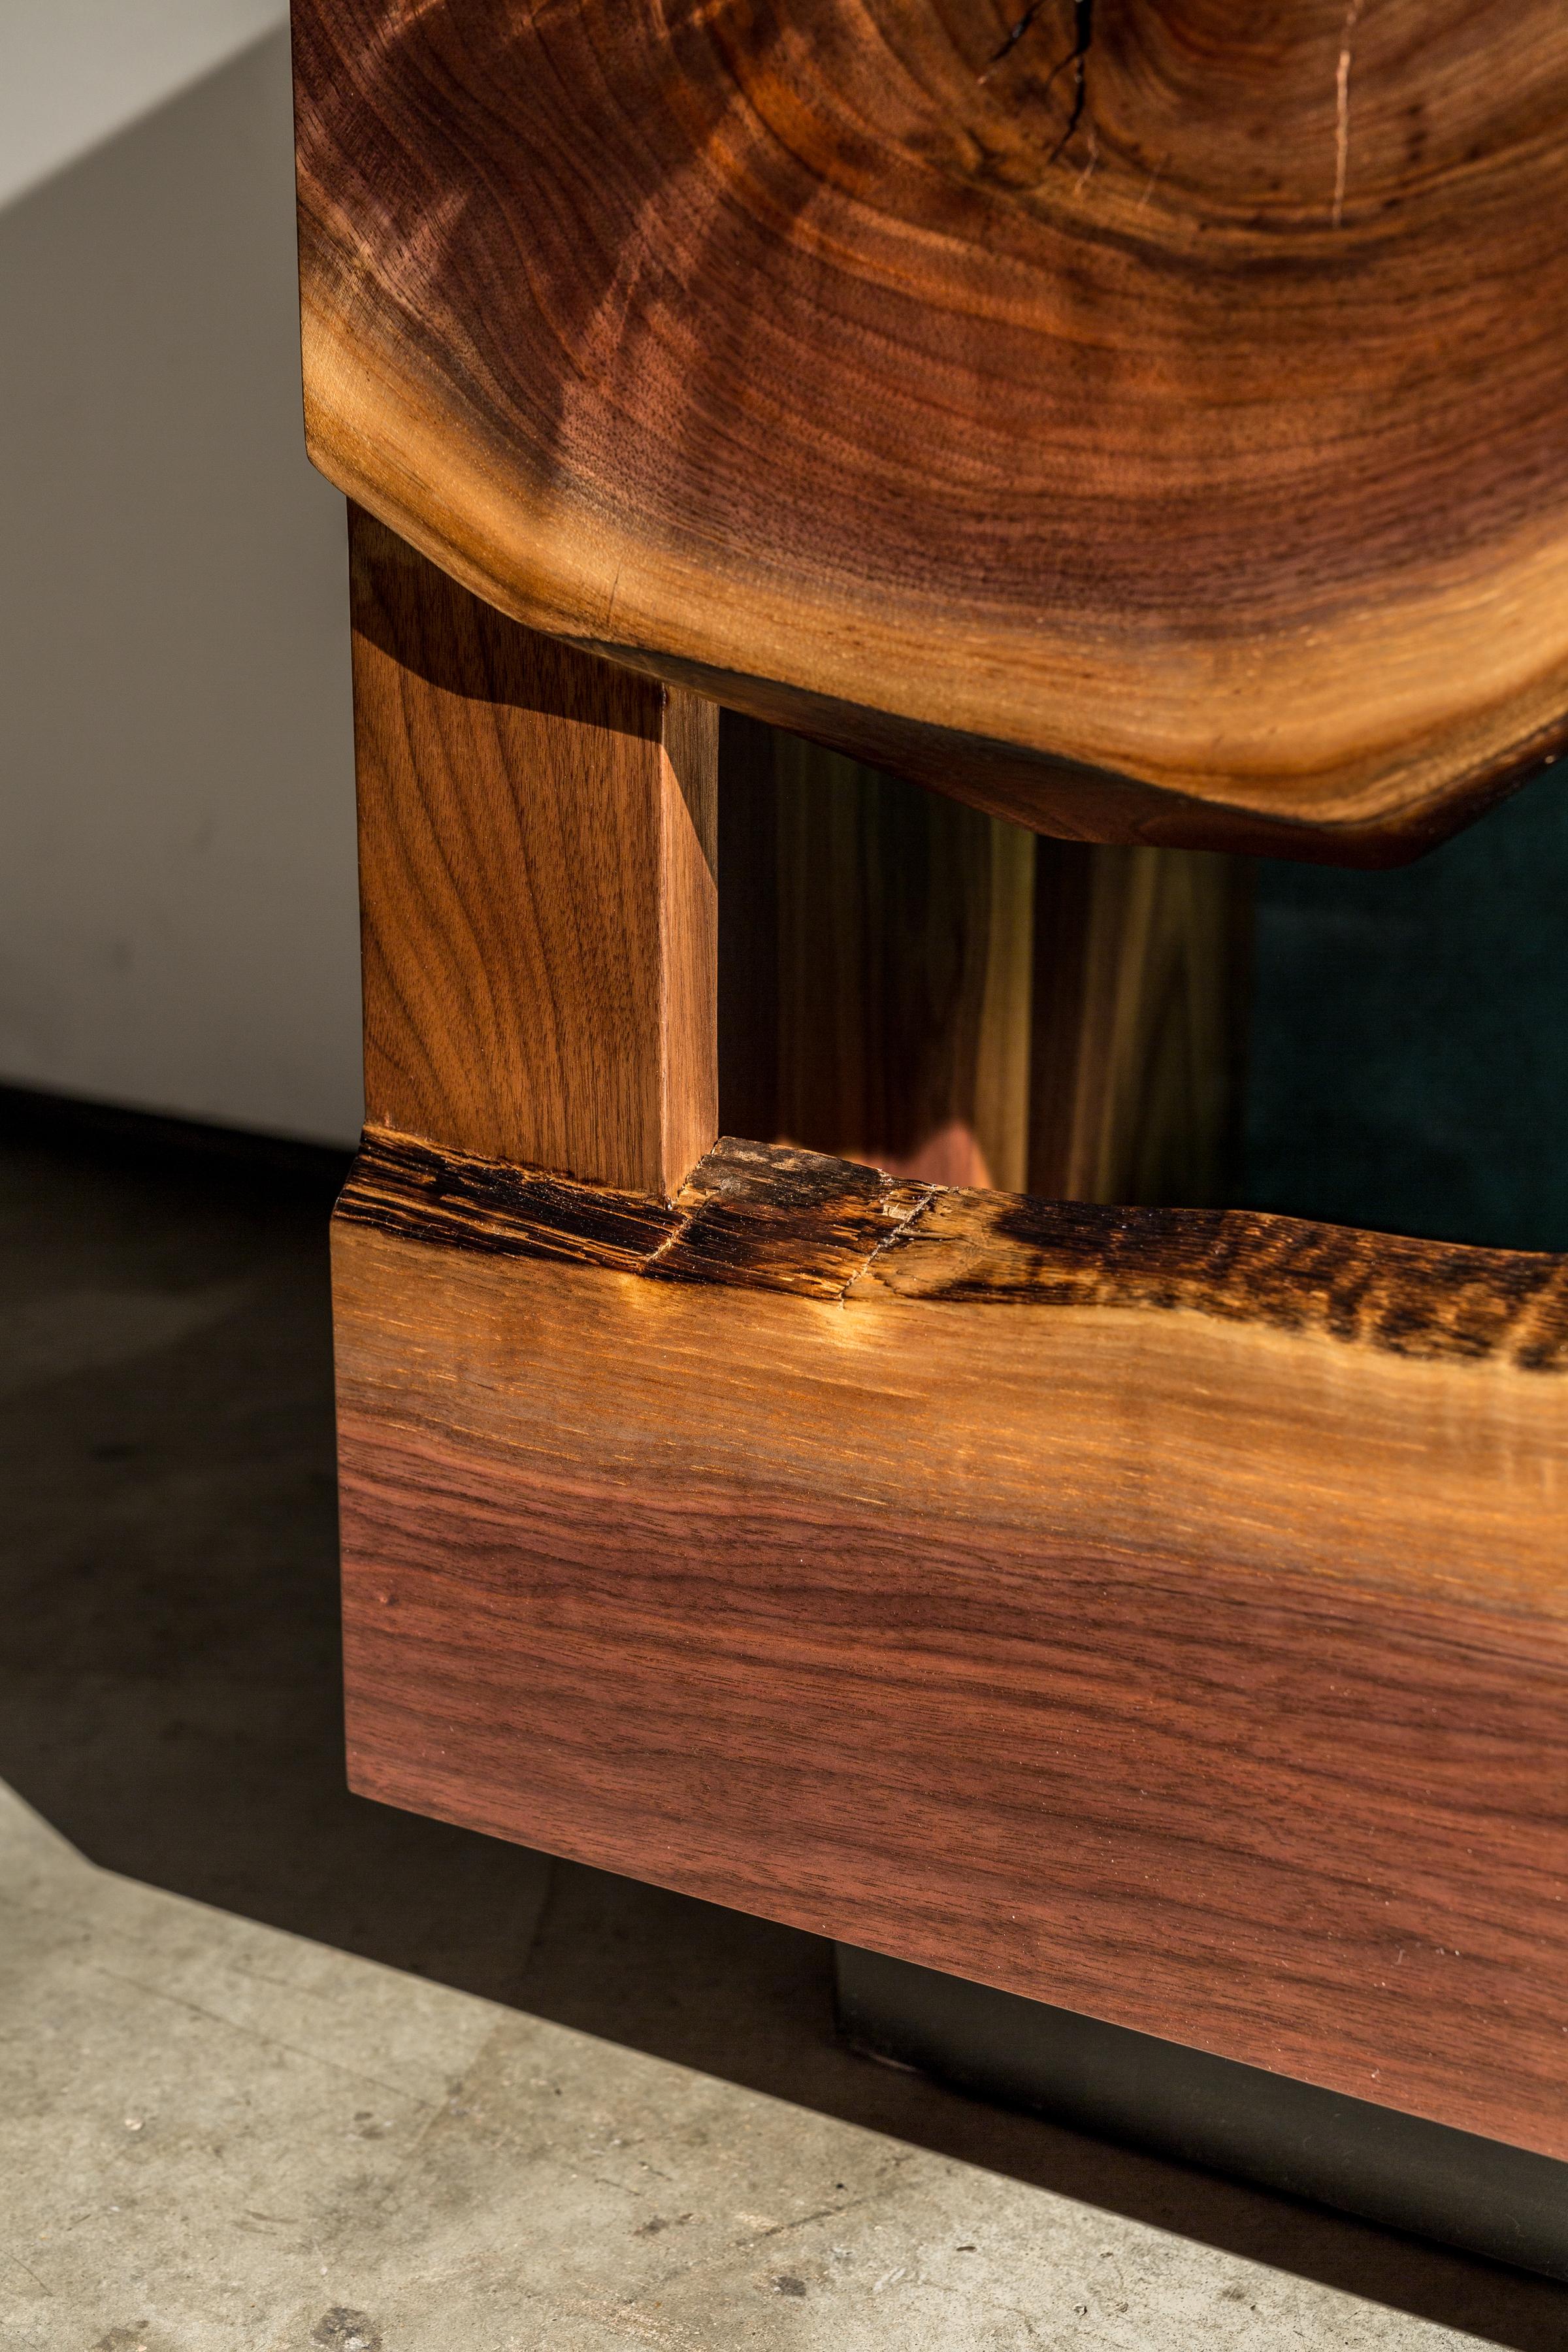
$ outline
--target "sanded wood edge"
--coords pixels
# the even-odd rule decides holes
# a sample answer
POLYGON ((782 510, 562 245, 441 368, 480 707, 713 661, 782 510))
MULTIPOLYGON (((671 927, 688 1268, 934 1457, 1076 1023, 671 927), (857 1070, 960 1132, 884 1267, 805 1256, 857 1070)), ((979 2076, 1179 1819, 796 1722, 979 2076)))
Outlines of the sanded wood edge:
POLYGON ((576 608, 488 556, 482 562, 452 532, 434 527, 400 479, 369 468, 360 439, 330 428, 318 414, 308 451, 315 467, 350 498, 499 612, 623 668, 658 678, 870 766, 1045 835, 1074 843, 1214 850, 1360 869, 1391 869, 1407 865, 1468 827, 1568 753, 1568 719, 1553 716, 1497 743, 1489 740, 1442 761, 1409 752, 1394 769, 1403 789, 1391 808, 1365 813, 1366 782, 1360 772, 1327 809, 1303 814, 1243 797, 1239 787, 1200 794, 1014 741, 699 659, 679 649, 607 637, 584 624, 576 608))
MULTIPOLYGON (((1505 739, 1448 748, 1446 757, 1415 746, 1363 772, 1357 769, 1323 804, 1300 812, 1248 795, 1240 779, 1200 792, 1077 761, 1028 745, 700 661, 675 650, 606 639, 551 608, 540 608, 491 572, 474 567, 455 542, 431 534, 417 513, 398 503, 395 526, 482 597, 618 665, 665 679, 822 746, 1045 835, 1071 843, 1219 851, 1361 869, 1391 869, 1409 864, 1474 823, 1568 753, 1568 719, 1556 712, 1505 739), (1398 789, 1390 805, 1366 809, 1393 785, 1398 789)), ((312 459, 328 477, 348 485, 340 459, 313 447, 312 459)), ((355 478, 352 493, 374 508, 381 492, 355 478)))
MULTIPOLYGON (((1436 743, 1425 740, 1308 778, 1311 803, 1299 812, 1242 776, 1215 778, 1208 789, 1144 778, 1027 742, 836 693, 807 677, 771 678, 649 636, 637 642, 593 625, 574 580, 542 573, 535 550, 501 555, 489 530, 429 509, 423 471, 398 446, 419 405, 408 391, 387 404, 402 410, 398 433, 374 439, 328 387, 364 378, 363 361, 337 348, 338 322, 331 304, 314 305, 306 294, 307 449, 313 465, 343 493, 498 612, 617 667, 647 675, 1041 834, 1072 842, 1216 850, 1365 869, 1399 867, 1455 835, 1568 752, 1568 724, 1548 688, 1519 724, 1502 728, 1491 712, 1436 743)), ((708 579, 680 583, 683 599, 710 611, 722 605, 722 591, 708 579)), ((397 364, 384 350, 377 354, 384 381, 396 382, 397 364)), ((586 601, 602 610, 605 597, 595 583, 586 601)), ((843 636, 842 620, 815 634, 843 636)))
POLYGON ((857 1281, 875 1281, 910 1300, 1016 1307, 1086 1307, 1190 1313, 1311 1334, 1412 1358, 1499 1361, 1530 1373, 1561 1373, 1568 1363, 1568 1258, 1373 1234, 1245 1210, 1127 1209, 921 1185, 827 1156, 725 1138, 695 1168, 674 1203, 441 1150, 420 1139, 370 1129, 337 1210, 338 1218, 439 1246, 598 1265, 644 1276, 843 1299, 857 1281))

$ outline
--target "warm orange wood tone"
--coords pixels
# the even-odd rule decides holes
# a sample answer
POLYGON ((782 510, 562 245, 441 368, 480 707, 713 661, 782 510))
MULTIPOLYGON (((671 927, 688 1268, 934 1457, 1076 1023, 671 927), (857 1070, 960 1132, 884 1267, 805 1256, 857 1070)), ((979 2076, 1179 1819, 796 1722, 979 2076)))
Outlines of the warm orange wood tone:
POLYGON ((483 1156, 531 1162, 628 1188, 670 1193, 716 1137, 716 712, 710 704, 541 637, 483 604, 365 514, 352 516, 353 608, 368 1118, 483 1156))
POLYGON ((1239 878, 1207 848, 1396 859, 1464 821, 1568 738, 1567 20, 1545 0, 296 0, 306 391, 313 455, 351 494, 370 1136, 334 1224, 350 1733, 354 1784, 367 1792, 1566 2158, 1568 1265, 1215 1213, 1067 1205, 918 1181, 931 1172, 1123 1199, 1213 1192, 1227 1117, 1239 878), (764 832, 736 804, 731 939, 750 940, 760 986, 728 1007, 729 1076, 759 1129, 897 1163, 892 1173, 716 1135, 716 709, 745 712, 764 832), (920 800, 869 761, 986 813, 920 800))
POLYGON ((1567 2157, 1568 1595, 1561 1506, 1568 1465, 1568 1262, 1343 1233, 1249 1213, 1110 1210, 939 1190, 756 1146, 721 1146, 671 1207, 372 1138, 338 1213, 335 1238, 351 1768, 358 1790, 1495 2137, 1567 2157))
POLYGON ((1217 1206, 1233 1178, 1245 1045, 1251 866, 1212 853, 1039 843, 1037 856, 1036 987, 1032 1039, 1030 1191, 1054 1198, 1160 1205, 1217 1206))
POLYGON ((512 614, 1049 832, 1354 859, 1401 856, 1451 826, 1563 742, 1568 696, 1568 12, 1548 0, 295 0, 305 362, 310 448, 325 472, 468 583, 512 614))

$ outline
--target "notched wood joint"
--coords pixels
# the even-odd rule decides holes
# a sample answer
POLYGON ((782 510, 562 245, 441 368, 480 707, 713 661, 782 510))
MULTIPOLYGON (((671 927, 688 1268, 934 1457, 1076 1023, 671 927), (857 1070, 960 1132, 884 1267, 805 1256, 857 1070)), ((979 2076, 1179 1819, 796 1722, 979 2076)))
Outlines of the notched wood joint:
POLYGON ((920 1214, 938 1188, 807 1150, 723 1138, 691 1173, 676 1203, 689 1213, 686 1227, 659 1248, 644 1270, 657 1278, 732 1284, 838 1301, 881 1252, 920 1214))
POLYGON ((443 1150, 432 1142, 384 1129, 369 1129, 336 1212, 340 1219, 433 1244, 495 1255, 543 1257, 670 1280, 778 1290, 836 1302, 923 1208, 938 1189, 819 1154, 723 1138, 691 1172, 673 1203, 443 1150))

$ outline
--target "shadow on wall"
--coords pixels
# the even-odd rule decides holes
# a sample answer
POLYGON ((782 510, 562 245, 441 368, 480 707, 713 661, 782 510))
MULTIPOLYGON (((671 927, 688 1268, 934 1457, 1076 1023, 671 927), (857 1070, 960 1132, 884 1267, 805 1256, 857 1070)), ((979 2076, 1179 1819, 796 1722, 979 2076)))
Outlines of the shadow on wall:
POLYGON ((6 521, 0 610, 0 1079, 326 1140, 352 1140, 360 1118, 357 940, 343 509, 304 458, 299 374, 288 38, 279 28, 0 211, 0 495, 6 521))
POLYGON ((1467 832, 1402 872, 1363 874, 1269 862, 1258 867, 1256 971, 1243 1199, 1250 1205, 1338 1223, 1500 1247, 1568 1250, 1568 763, 1554 768, 1467 832))

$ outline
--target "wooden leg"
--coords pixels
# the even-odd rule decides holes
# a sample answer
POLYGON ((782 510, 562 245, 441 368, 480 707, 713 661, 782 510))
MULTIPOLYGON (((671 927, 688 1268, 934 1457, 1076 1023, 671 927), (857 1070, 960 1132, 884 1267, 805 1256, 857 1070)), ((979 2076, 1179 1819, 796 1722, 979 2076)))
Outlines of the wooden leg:
POLYGON ((1046 840, 753 720, 726 714, 722 740, 721 988, 722 1122, 728 1132, 788 1142, 934 1181, 1110 1202, 1219 1206, 1233 1162, 1246 1003, 1245 939, 1251 869, 1246 861, 1205 852, 1092 846, 1046 840))
POLYGON ((1145 1205, 1223 1206, 1235 1169, 1247 1013, 1251 862, 1211 852, 1039 842, 1037 866, 1029 1190, 1047 1197, 1145 1205))
POLYGON ((367 1120, 482 1157, 554 1169, 612 1186, 670 1196, 718 1135, 716 1014, 716 710, 700 698, 576 652, 496 614, 361 510, 350 509, 356 757, 359 785, 367 1120))
POLYGON ((725 714, 721 766, 721 1097, 727 1131, 796 1144, 928 1181, 1022 1190, 1026 1182, 1036 839, 1022 830, 750 719, 725 714))

